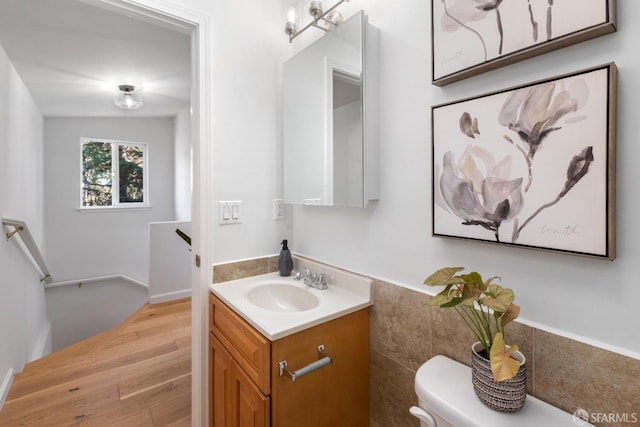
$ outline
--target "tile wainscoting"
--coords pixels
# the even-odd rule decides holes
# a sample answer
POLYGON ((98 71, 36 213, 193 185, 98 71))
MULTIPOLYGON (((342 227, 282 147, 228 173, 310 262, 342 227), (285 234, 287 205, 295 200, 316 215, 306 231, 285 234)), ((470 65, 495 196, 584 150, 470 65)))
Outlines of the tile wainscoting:
MULTIPOLYGON (((411 289, 374 279, 374 304, 371 310, 370 337, 371 427, 418 427, 419 423, 407 410, 418 402, 413 388, 415 374, 420 365, 435 355, 444 355, 467 365, 471 364, 470 345, 476 340, 454 310, 426 307, 429 296, 411 289)), ((528 393, 570 413, 582 408, 593 414, 602 414, 601 420, 619 417, 617 421, 602 421, 592 423, 600 427, 629 426, 638 424, 621 422, 640 418, 640 360, 635 359, 525 325, 516 321, 506 327, 509 341, 517 343, 527 358, 528 393)), ((278 271, 278 257, 265 258, 214 265, 214 283, 278 271)))
POLYGON ((278 271, 278 256, 261 258, 215 265, 213 268, 213 282, 214 284, 232 280, 240 279, 278 271))

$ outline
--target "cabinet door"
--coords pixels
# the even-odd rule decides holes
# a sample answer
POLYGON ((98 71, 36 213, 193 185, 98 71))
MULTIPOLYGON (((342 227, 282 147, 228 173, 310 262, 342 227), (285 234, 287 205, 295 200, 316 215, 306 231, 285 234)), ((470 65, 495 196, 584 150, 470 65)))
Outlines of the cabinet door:
POLYGON ((269 397, 262 394, 258 387, 251 381, 238 364, 234 362, 231 389, 233 412, 231 415, 232 420, 231 427, 270 427, 270 404, 269 397))
POLYGON ((210 427, 226 427, 232 424, 228 415, 228 409, 227 398, 228 386, 231 382, 233 361, 230 356, 224 349, 212 333, 209 334, 210 342, 210 427))
POLYGON ((209 334, 210 342, 210 423, 210 427, 270 427, 270 401, 249 378, 213 334, 209 334))
POLYGON ((274 363, 272 374, 272 420, 274 427, 369 427, 369 309, 367 308, 324 323, 272 342, 272 359, 274 363), (332 363, 293 381, 288 375, 280 376, 276 361, 286 360, 291 370, 299 369, 318 359, 317 347, 321 344, 325 346, 325 352, 332 357, 332 363))

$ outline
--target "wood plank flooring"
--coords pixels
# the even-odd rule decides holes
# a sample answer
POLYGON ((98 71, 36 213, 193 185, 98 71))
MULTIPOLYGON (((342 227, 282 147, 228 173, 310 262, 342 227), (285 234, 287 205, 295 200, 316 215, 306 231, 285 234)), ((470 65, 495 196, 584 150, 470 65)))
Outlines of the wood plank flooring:
POLYGON ((27 364, 23 372, 16 375, 8 396, 0 413, 0 426, 28 426, 49 427, 72 426, 116 426, 120 427, 155 426, 191 426, 191 302, 189 298, 164 303, 144 306, 120 326, 27 364))

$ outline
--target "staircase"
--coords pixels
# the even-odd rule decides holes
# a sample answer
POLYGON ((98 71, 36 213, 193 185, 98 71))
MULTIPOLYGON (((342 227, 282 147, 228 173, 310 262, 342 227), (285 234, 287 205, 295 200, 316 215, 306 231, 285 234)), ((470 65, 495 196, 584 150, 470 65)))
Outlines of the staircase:
POLYGON ((0 426, 166 426, 191 426, 191 300, 187 298, 154 305, 146 304, 126 321, 119 326, 27 364, 22 373, 16 375, 0 415, 0 426))

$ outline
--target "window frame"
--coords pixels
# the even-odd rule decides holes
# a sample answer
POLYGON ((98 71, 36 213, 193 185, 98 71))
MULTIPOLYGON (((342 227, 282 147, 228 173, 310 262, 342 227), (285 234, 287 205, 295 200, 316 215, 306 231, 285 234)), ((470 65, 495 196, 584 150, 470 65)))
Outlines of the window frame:
POLYGON ((79 206, 79 210, 83 211, 102 210, 114 210, 148 208, 150 207, 149 194, 149 145, 146 143, 118 140, 99 138, 83 138, 80 138, 80 153, 79 206), (83 185, 84 163, 84 143, 93 142, 111 144, 112 168, 112 180, 111 184, 112 188, 112 201, 111 205, 99 206, 83 206, 83 194, 84 190, 83 185), (119 173, 119 146, 130 146, 141 147, 143 151, 143 202, 120 202, 119 173))

